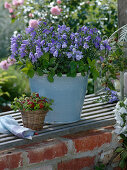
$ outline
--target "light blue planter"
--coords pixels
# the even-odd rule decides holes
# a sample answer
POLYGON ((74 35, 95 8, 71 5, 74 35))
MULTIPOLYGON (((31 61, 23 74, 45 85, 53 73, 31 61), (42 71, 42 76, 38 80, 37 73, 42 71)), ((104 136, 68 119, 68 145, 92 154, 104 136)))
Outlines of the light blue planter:
POLYGON ((73 78, 71 77, 67 77, 64 75, 61 77, 54 76, 54 81, 55 82, 51 83, 47 80, 47 76, 39 76, 35 75, 32 79, 29 80, 30 84, 31 92, 37 92, 41 95, 39 96, 44 96, 54 100, 53 106, 52 107, 53 111, 49 111, 45 119, 45 122, 48 123, 52 124, 67 123, 75 122, 79 120, 80 120, 80 116, 84 100, 87 87, 88 77, 89 76, 84 77, 79 74, 76 75, 78 76, 73 78))

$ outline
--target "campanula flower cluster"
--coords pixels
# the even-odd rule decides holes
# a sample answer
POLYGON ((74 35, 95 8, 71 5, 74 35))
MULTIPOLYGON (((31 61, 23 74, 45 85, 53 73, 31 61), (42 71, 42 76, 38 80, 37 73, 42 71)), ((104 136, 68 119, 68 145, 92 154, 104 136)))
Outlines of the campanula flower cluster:
POLYGON ((107 87, 106 86, 105 90, 108 97, 107 103, 108 102, 109 103, 113 103, 119 101, 119 99, 116 91, 112 90, 107 87))
POLYGON ((66 25, 50 26, 45 22, 39 21, 37 28, 30 26, 26 28, 26 32, 22 35, 17 35, 17 37, 11 37, 11 53, 12 51, 11 57, 16 59, 24 64, 24 61, 30 62, 32 64, 32 68, 36 73, 38 69, 41 73, 49 73, 53 75, 56 74, 68 74, 68 76, 76 76, 76 73, 81 72, 79 73, 83 74, 88 71, 90 68, 95 67, 95 62, 92 61, 99 59, 101 51, 105 51, 111 49, 107 40, 102 41, 99 32, 96 28, 89 28, 85 26, 79 28, 78 32, 72 32, 66 25))
POLYGON ((119 101, 116 106, 114 110, 116 122, 115 131, 117 134, 121 134, 125 135, 126 138, 127 136, 127 98, 123 101, 119 101))

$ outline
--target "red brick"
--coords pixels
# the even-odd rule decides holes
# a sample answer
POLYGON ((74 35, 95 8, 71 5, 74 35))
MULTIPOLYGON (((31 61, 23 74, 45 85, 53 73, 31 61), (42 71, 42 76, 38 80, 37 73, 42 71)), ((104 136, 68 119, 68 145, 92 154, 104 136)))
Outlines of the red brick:
POLYGON ((65 155, 65 153, 66 155, 68 150, 66 144, 62 142, 52 142, 54 143, 44 144, 39 146, 39 144, 37 147, 29 149, 27 152, 28 152, 28 156, 30 163, 38 163, 45 160, 49 160, 53 159, 57 157, 61 157, 65 155))
MULTIPOLYGON (((122 170, 120 167, 116 167, 114 168, 112 169, 114 170, 122 170)), ((123 170, 127 170, 127 168, 124 168, 123 170)))
POLYGON ((117 167, 113 168, 113 170, 121 170, 121 168, 120 167, 117 167))
POLYGON ((0 157, 0 170, 2 170, 6 168, 12 169, 20 167, 23 165, 23 160, 21 156, 21 153, 10 153, 12 154, 7 154, 0 157))
POLYGON ((6 157, 5 160, 3 156, 2 159, 0 156, 0 170, 5 170, 3 169, 7 168, 6 157))
POLYGON ((106 143, 110 143, 112 138, 112 134, 110 132, 98 131, 90 131, 88 132, 82 132, 78 134, 63 136, 66 138, 72 139, 73 141, 77 152, 83 152, 87 151, 92 150, 97 147, 99 147, 106 143))
POLYGON ((94 161, 95 157, 86 157, 84 158, 79 158, 63 162, 59 163, 58 166, 58 170, 81 170, 82 168, 94 166, 94 161))

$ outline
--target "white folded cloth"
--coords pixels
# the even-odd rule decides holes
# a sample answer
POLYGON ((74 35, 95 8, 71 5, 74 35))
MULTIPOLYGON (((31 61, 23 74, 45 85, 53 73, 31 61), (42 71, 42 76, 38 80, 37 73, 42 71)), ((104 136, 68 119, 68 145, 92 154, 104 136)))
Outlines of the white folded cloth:
POLYGON ((17 121, 11 116, 9 115, 5 115, 7 116, 1 116, 0 119, 0 133, 6 134, 10 134, 10 133, 14 134, 14 135, 19 137, 21 138, 32 139, 32 135, 33 136, 35 131, 33 130, 19 125, 17 121))

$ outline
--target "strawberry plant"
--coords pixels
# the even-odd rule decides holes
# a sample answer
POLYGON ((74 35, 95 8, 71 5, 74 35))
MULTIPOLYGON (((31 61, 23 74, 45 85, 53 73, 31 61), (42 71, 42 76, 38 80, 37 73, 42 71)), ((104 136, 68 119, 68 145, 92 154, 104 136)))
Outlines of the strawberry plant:
POLYGON ((49 106, 51 106, 53 102, 53 100, 47 98, 42 96, 41 98, 38 93, 32 93, 31 96, 27 97, 27 96, 23 94, 20 98, 15 98, 11 106, 11 108, 15 110, 16 112, 16 110, 25 111, 34 111, 42 109, 46 111, 47 110, 51 110, 53 109, 49 106))

